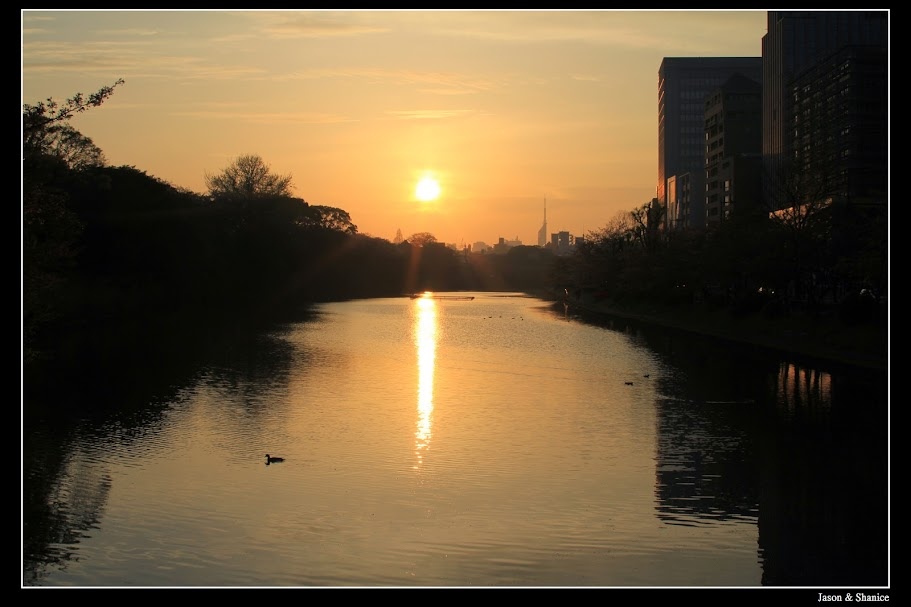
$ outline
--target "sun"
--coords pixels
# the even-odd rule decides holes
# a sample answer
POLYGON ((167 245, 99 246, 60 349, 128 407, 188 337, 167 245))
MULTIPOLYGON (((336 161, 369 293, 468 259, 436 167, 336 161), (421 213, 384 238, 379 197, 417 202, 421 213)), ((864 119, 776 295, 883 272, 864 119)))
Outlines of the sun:
POLYGON ((441 190, 439 183, 436 179, 431 176, 425 176, 420 179, 415 188, 415 195, 417 199, 423 202, 427 202, 435 200, 439 197, 441 190))

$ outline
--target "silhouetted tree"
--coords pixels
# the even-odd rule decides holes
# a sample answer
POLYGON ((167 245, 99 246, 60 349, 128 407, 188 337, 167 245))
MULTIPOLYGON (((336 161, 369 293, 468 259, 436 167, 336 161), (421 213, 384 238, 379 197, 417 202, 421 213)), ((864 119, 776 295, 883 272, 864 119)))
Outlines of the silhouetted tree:
POLYGON ((23 104, 22 128, 23 136, 23 157, 36 153, 48 154, 48 143, 54 140, 54 130, 62 129, 75 114, 81 113, 90 108, 100 106, 113 92, 115 87, 124 83, 124 79, 119 79, 112 85, 103 87, 86 98, 81 92, 61 103, 51 98, 33 105, 29 104, 23 104))
POLYGON ((348 212, 335 207, 320 205, 310 205, 310 211, 309 218, 313 226, 319 227, 344 233, 353 235, 357 233, 357 226, 353 224, 348 212))
POLYGON ((268 197, 289 196, 293 188, 291 175, 281 175, 273 173, 270 168, 259 155, 241 155, 219 173, 212 175, 206 173, 205 178, 209 193, 216 200, 222 199, 249 200, 268 197))
POLYGON ((437 241, 436 237, 432 234, 428 232, 419 232, 411 235, 406 241, 414 246, 421 247, 427 244, 432 243, 436 243, 437 241))
POLYGON ((666 211, 655 199, 633 210, 630 215, 635 225, 633 229, 634 238, 640 243, 645 250, 651 252, 656 249, 660 241, 660 227, 666 211))
POLYGON ((75 170, 82 170, 93 167, 104 166, 106 162, 103 152, 94 144, 92 140, 68 124, 62 125, 58 124, 50 126, 34 137, 33 143, 42 153, 56 158, 63 162, 68 168, 75 170))
POLYGON ((782 268, 782 274, 788 275, 788 292, 778 294, 804 304, 811 313, 816 313, 820 302, 833 285, 831 259, 826 250, 831 235, 832 221, 833 190, 830 185, 832 181, 823 175, 797 170, 791 165, 784 165, 777 171, 775 181, 771 185, 771 210, 770 218, 781 234, 781 244, 787 255, 786 264, 782 268))
POLYGON ((33 105, 24 103, 22 117, 22 248, 23 265, 22 290, 24 357, 28 359, 39 353, 42 333, 64 314, 66 285, 72 276, 75 263, 75 245, 82 234, 83 224, 70 207, 68 187, 73 183, 73 175, 87 168, 103 164, 103 156, 98 148, 66 122, 75 115, 93 107, 100 106, 124 80, 117 80, 114 85, 104 87, 87 97, 79 93, 61 103, 51 98, 33 105))

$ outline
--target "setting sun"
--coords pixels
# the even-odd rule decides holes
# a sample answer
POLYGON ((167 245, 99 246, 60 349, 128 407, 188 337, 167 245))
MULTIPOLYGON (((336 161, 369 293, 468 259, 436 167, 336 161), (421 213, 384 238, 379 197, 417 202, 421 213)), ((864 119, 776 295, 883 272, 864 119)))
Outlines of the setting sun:
POLYGON ((417 199, 423 202, 433 201, 439 197, 441 190, 440 186, 437 180, 429 176, 425 176, 416 184, 415 193, 417 199))
POLYGON ((651 201, 657 192, 657 75, 663 56, 686 47, 693 31, 700 31, 701 57, 756 57, 769 24, 765 10, 632 10, 398 11, 254 10, 244 11, 116 10, 103 13, 104 29, 85 25, 102 16, 90 10, 21 9, 21 96, 23 105, 90 94, 120 78, 125 81, 103 105, 72 115, 72 126, 99 148, 109 166, 133 166, 174 186, 209 195, 206 174, 215 175, 241 154, 259 154, 278 176, 293 176, 293 195, 315 205, 343 209, 360 232, 391 240, 398 233, 431 232, 442 243, 494 242, 506 234, 525 244, 535 244, 544 221, 543 198, 547 198, 546 218, 555 230, 581 235, 651 201), (71 69, 88 56, 115 67, 105 75, 71 69), (245 52, 225 55, 222 40, 250 36, 245 52), (168 103, 138 104, 137 100, 177 98, 194 111, 173 113, 168 103), (176 56, 207 69, 189 73, 167 58, 176 56), (301 51, 299 35, 308 42, 306 71, 294 60, 301 51), (668 42, 666 49, 638 42, 651 33, 668 42), (316 35, 310 20, 346 37, 316 35), (591 44, 612 44, 613 53, 594 52, 591 44), (160 36, 131 35, 147 28, 160 36), (603 83, 606 75, 624 92, 603 83), (285 112, 280 107, 307 99, 285 112))

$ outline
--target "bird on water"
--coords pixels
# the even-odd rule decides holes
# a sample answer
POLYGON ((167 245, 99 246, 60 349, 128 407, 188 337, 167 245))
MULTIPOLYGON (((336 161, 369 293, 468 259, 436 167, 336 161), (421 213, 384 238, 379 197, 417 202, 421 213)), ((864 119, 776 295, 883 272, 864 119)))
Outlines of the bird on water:
POLYGON ((283 457, 271 457, 269 453, 265 454, 266 460, 266 464, 276 463, 283 462, 285 461, 283 457))

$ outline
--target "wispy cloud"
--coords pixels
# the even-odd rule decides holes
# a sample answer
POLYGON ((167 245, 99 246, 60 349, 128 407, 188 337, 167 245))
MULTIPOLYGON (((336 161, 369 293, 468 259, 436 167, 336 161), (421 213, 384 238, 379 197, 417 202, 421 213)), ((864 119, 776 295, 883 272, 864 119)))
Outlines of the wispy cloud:
POLYGON ((266 78, 273 82, 305 80, 350 80, 365 84, 381 86, 395 85, 414 88, 415 92, 438 95, 469 95, 494 89, 497 85, 492 81, 469 77, 458 73, 423 72, 405 70, 363 69, 342 67, 282 73, 270 73, 266 78))
POLYGON ((277 79, 298 80, 341 78, 355 79, 374 83, 408 85, 427 85, 422 92, 433 92, 437 94, 465 94, 490 90, 496 87, 496 83, 487 79, 467 76, 461 73, 386 69, 341 67, 298 71, 277 77, 277 79))
POLYGON ((208 109, 172 112, 172 115, 177 116, 189 117, 197 119, 222 120, 228 120, 259 124, 331 124, 355 122, 353 118, 333 114, 321 113, 295 112, 272 112, 208 109))
POLYGON ((674 11, 625 11, 603 10, 584 11, 566 10, 522 11, 430 11, 398 14, 400 22, 407 20, 411 27, 420 26, 427 34, 511 43, 551 43, 568 42, 637 50, 658 49, 683 53, 705 51, 709 49, 722 48, 730 43, 732 33, 731 20, 737 18, 737 11, 720 12, 716 11, 706 12, 696 10, 674 11), (680 37, 680 31, 686 31, 688 36, 680 37))
POLYGON ((570 78, 574 80, 586 82, 599 82, 603 80, 602 77, 590 74, 570 74, 570 78))
POLYGON ((31 12, 23 9, 21 16, 23 23, 45 22, 54 21, 55 17, 54 16, 42 13, 31 12))
POLYGON ((280 38, 319 38, 362 35, 386 32, 388 28, 376 25, 357 23, 357 13, 343 15, 341 18, 331 13, 314 12, 301 14, 293 13, 273 23, 261 27, 261 32, 280 38), (356 18, 352 22, 352 15, 356 18))
POLYGON ((387 114, 397 119, 404 120, 435 120, 466 116, 474 112, 471 110, 400 110, 398 111, 389 111, 387 114))
POLYGON ((116 74, 121 77, 226 80, 268 80, 273 82, 327 79, 350 79, 372 84, 414 86, 418 92, 439 95, 467 95, 496 88, 498 83, 488 79, 456 72, 426 71, 398 69, 339 67, 284 71, 274 63, 266 64, 254 58, 227 61, 203 55, 204 49, 185 50, 179 53, 168 53, 172 46, 156 41, 150 30, 142 30, 147 34, 126 41, 109 39, 89 42, 56 42, 38 41, 26 42, 23 46, 23 68, 32 74, 72 73, 76 71, 84 73, 116 74))
POLYGON ((122 28, 107 30, 100 30, 96 33, 101 34, 128 37, 138 36, 142 37, 151 36, 156 36, 161 34, 161 31, 157 29, 141 28, 134 27, 132 28, 122 28))
POLYGON ((124 77, 207 79, 222 80, 263 77, 267 73, 266 69, 241 65, 216 64, 193 55, 165 55, 161 46, 151 46, 143 42, 127 42, 101 41, 89 43, 34 42, 26 44, 24 50, 23 68, 34 74, 59 72, 69 74, 75 71, 86 73, 117 74, 124 77))

